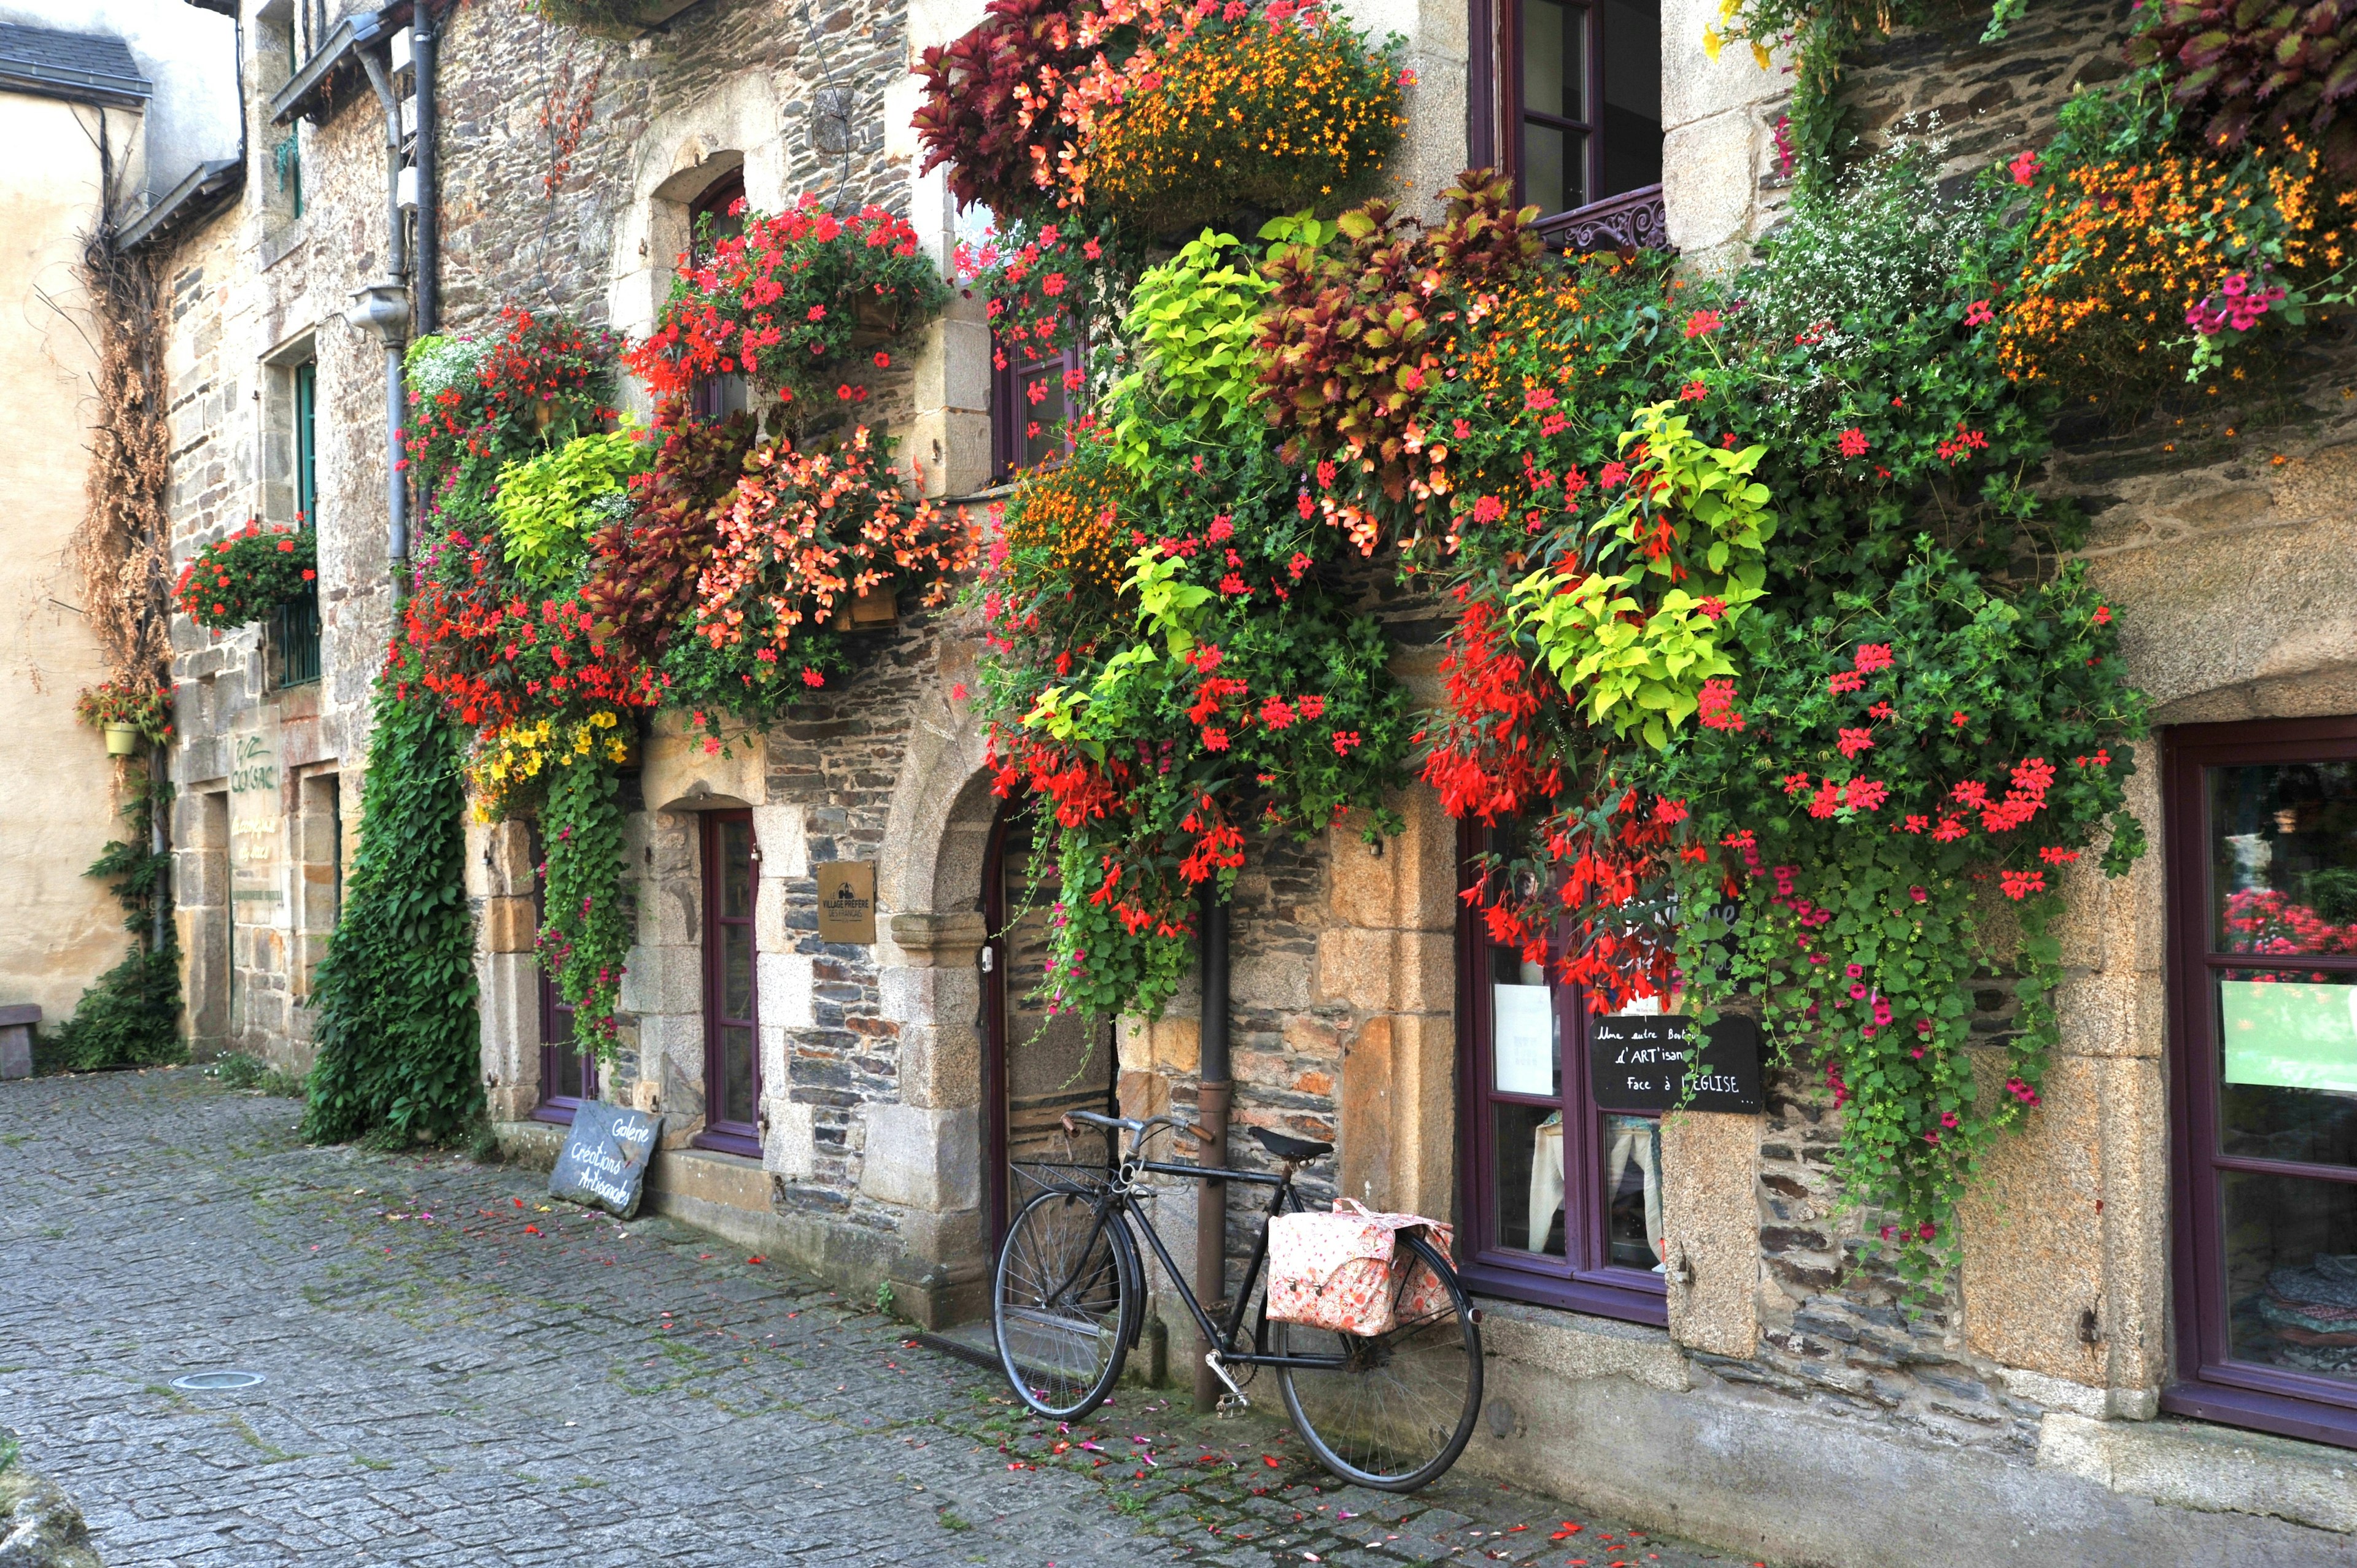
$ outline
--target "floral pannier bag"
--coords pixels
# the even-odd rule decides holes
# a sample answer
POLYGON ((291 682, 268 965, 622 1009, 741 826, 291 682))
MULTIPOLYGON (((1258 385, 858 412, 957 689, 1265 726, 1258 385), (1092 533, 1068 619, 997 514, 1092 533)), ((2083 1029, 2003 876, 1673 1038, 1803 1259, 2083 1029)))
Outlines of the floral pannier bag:
POLYGON ((1266 1311, 1268 1319, 1369 1337, 1390 1333, 1399 1321, 1413 1322, 1448 1311, 1450 1302, 1445 1284, 1413 1252, 1397 1245, 1399 1232, 1421 1230, 1453 1268, 1450 1226, 1414 1214, 1372 1212, 1355 1200, 1344 1198, 1331 1213, 1294 1213, 1275 1217, 1269 1226, 1270 1271, 1266 1311))

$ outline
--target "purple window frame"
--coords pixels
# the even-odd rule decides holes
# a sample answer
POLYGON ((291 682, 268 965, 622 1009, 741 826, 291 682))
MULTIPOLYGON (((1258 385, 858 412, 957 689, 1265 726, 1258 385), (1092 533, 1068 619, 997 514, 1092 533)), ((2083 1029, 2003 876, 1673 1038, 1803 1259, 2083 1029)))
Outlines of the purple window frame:
MULTIPOLYGON (((532 1113, 533 1120, 570 1126, 580 1105, 599 1093, 596 1054, 577 1048, 574 1039, 574 1008, 564 1001, 553 977, 535 953, 534 965, 538 989, 539 1053, 539 1100, 532 1113), (569 1056, 578 1074, 579 1095, 560 1091, 569 1056)), ((544 878, 535 880, 534 899, 536 924, 546 923, 544 878)), ((532 835, 531 853, 535 867, 544 865, 544 853, 536 829, 532 835)))
MULTIPOLYGON (((2160 1398, 2166 1412, 2341 1446, 2357 1447, 2357 1384, 2231 1359, 2227 1347, 2227 1307, 2217 1172, 2250 1171, 2357 1185, 2357 1169, 2219 1154, 2219 1044, 2210 994, 2213 971, 2275 968, 2257 953, 2222 955, 2212 950, 2212 870, 2203 773, 2210 767, 2357 758, 2357 717, 2178 725, 2164 734, 2164 842, 2168 857, 2169 1001, 2177 1359, 2174 1379, 2160 1398)), ((2357 973, 2357 956, 2303 955, 2288 969, 2357 973)))
POLYGON ((753 1157, 762 1154, 758 1121, 722 1120, 717 1112, 726 1069, 726 1028, 744 1027, 751 1054, 749 1084, 757 1118, 762 1090, 759 1018, 758 942, 754 935, 759 890, 759 856, 749 809, 703 811, 699 827, 702 869, 702 959, 704 989, 705 1127, 692 1140, 697 1147, 753 1157), (749 858, 748 907, 742 917, 723 916, 721 892, 723 828, 731 823, 744 826, 749 858), (743 1018, 724 1017, 723 929, 731 926, 743 928, 754 962, 748 977, 748 1015, 743 1018))
MULTIPOLYGON (((1526 0, 1469 0, 1469 27, 1473 45, 1467 104, 1469 163, 1499 168, 1512 179, 1518 200, 1523 199, 1523 125, 1534 113, 1523 105, 1522 60, 1523 11, 1526 0)), ((1572 252, 1646 249, 1671 250, 1662 184, 1656 183, 1595 199, 1581 207, 1544 217, 1534 227, 1549 248, 1572 252)), ((1602 121, 1604 67, 1602 0, 1571 0, 1583 14, 1587 119, 1580 123, 1538 114, 1587 136, 1587 188, 1592 191, 1602 183, 1607 134, 1602 121)))
MULTIPOLYGON (((727 219, 727 206, 747 195, 742 166, 721 175, 688 206, 690 265, 699 265, 704 262, 697 231, 703 218, 727 219)), ((742 372, 725 376, 708 376, 698 379, 691 392, 691 409, 697 419, 716 422, 745 404, 746 383, 742 372)))
MULTIPOLYGON (((1478 910, 1460 897, 1458 913, 1459 1177, 1461 1193, 1458 1252, 1459 1275, 1472 1292, 1655 1326, 1666 1326, 1666 1280, 1660 1274, 1610 1262, 1603 1187, 1600 1112, 1595 1104, 1587 1066, 1587 996, 1582 987, 1555 985, 1552 1000, 1563 1046, 1562 1090, 1555 1098, 1501 1094, 1494 1085, 1488 937, 1478 910), (1557 1106, 1564 1115, 1563 1258, 1496 1246, 1494 1105, 1557 1106)), ((1483 830, 1470 822, 1459 824, 1459 891, 1471 887, 1483 830)))
MULTIPOLYGON (((994 366, 991 394, 993 482, 1006 482, 1017 477, 1027 467, 1030 439, 1027 433, 1029 405, 1026 398, 1027 383, 1039 376, 1053 376, 1060 389, 1066 373, 1082 369, 1082 347, 1074 343, 1050 357, 1028 360, 993 332, 994 366)), ((1067 418, 1078 414, 1066 392, 1067 418)))

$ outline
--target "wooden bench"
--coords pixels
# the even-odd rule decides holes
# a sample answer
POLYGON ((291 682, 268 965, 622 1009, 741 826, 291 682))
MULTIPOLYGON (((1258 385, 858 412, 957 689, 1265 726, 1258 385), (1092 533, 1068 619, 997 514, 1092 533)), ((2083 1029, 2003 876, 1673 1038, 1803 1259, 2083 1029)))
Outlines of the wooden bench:
POLYGON ((0 1005, 0 1080, 28 1078, 32 1071, 31 1044, 33 1032, 43 1017, 40 1007, 35 1004, 0 1005))

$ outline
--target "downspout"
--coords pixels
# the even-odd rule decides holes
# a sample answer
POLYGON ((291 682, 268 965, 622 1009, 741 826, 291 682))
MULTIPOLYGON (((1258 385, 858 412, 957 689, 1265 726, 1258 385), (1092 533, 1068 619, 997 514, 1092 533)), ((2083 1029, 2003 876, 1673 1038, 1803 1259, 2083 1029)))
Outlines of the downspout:
MULTIPOLYGON (((1229 1032, 1230 991, 1229 909, 1214 884, 1205 887, 1202 908, 1198 1125, 1200 1130, 1198 1161, 1206 1166, 1225 1167, 1228 1163, 1228 1134, 1232 1090, 1229 1032)), ((1215 1320, 1222 1316, 1218 1305, 1227 1294, 1225 1231, 1226 1189, 1223 1181, 1205 1181, 1199 1187, 1196 1235, 1195 1294, 1215 1320)), ((1203 1343, 1192 1359, 1195 1405, 1201 1412, 1215 1409, 1222 1386, 1205 1358, 1216 1348, 1203 1343)))
POLYGON ((437 39, 431 4, 419 0, 413 27, 412 53, 416 120, 414 164, 417 188, 417 209, 413 295, 415 330, 420 337, 435 333, 438 328, 438 160, 436 143, 438 128, 436 75, 437 39))
POLYGON ((385 280, 363 292, 366 297, 347 317, 376 332, 385 348, 388 534, 388 565, 396 606, 403 600, 407 582, 408 532, 403 435, 405 413, 403 360, 409 307, 404 286, 407 273, 405 230, 398 188, 403 156, 401 108, 386 64, 364 49, 355 50, 384 109, 387 145, 387 271, 385 280))

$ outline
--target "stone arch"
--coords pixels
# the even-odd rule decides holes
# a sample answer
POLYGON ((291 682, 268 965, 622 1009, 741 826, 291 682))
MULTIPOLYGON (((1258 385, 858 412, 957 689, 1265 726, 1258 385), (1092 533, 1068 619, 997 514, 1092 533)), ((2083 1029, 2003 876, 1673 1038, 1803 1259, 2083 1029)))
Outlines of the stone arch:
POLYGON ((639 335, 650 328, 668 291, 675 260, 686 243, 688 204, 723 175, 742 167, 748 201, 756 208, 779 206, 788 159, 781 127, 787 118, 770 74, 748 69, 658 117, 639 138, 631 172, 630 198, 616 227, 608 288, 609 320, 615 328, 639 335))

